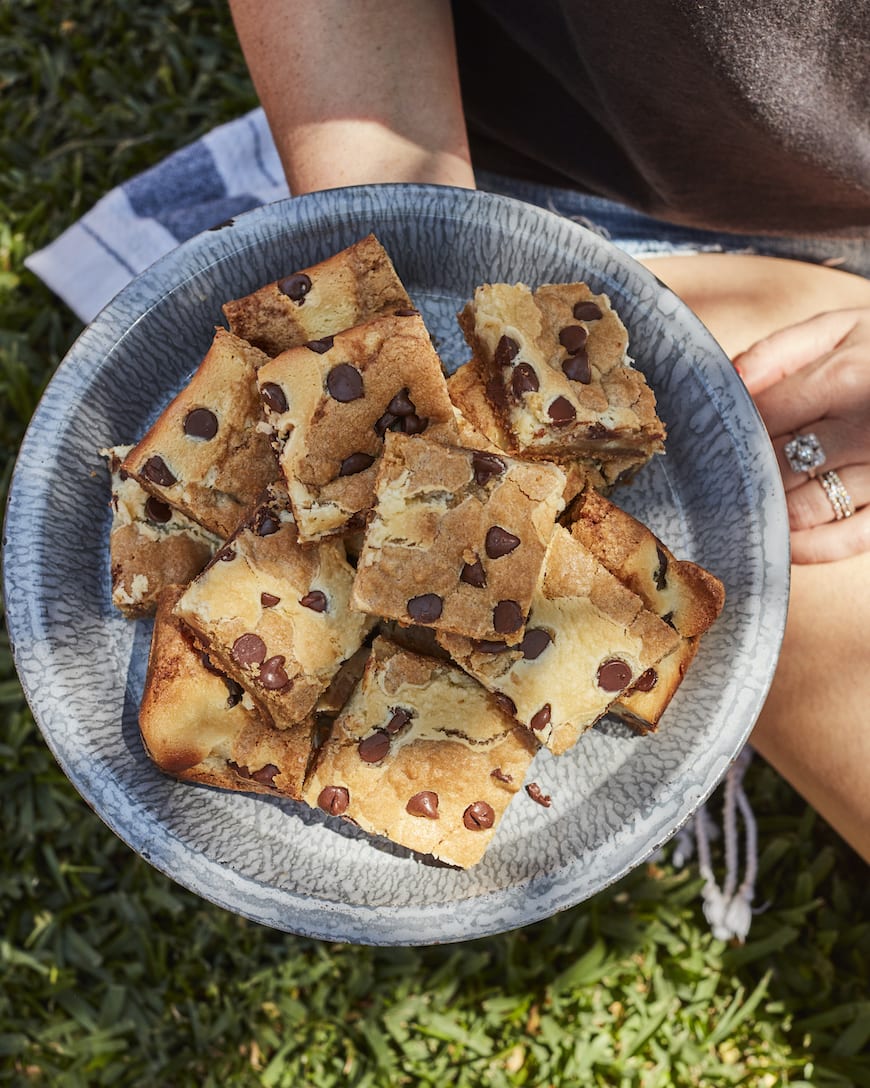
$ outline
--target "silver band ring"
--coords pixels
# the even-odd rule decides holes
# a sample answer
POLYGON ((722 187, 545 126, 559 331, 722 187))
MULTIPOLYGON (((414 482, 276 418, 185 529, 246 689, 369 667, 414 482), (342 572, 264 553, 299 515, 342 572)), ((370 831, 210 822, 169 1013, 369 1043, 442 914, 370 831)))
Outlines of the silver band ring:
POLYGON ((850 517, 856 512, 853 501, 837 473, 831 470, 818 477, 818 481, 824 490, 834 512, 835 520, 840 520, 850 517))
POLYGON ((796 473, 806 472, 811 478, 815 478, 815 470, 822 466, 826 460, 826 455, 817 436, 811 432, 798 434, 783 447, 783 453, 792 471, 796 473))

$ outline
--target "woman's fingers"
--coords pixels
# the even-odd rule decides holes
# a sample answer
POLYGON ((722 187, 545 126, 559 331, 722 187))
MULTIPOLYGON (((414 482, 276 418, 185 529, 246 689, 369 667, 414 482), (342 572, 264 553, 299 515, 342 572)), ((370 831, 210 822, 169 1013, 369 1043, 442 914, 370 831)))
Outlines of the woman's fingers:
MULTIPOLYGON (((791 557, 793 562, 798 564, 821 563, 843 559, 870 551, 870 506, 866 506, 847 519, 829 521, 812 528, 791 532, 791 557)), ((863 593, 864 587, 856 587, 856 592, 863 593)))
POLYGON ((838 471, 822 469, 817 477, 810 479, 805 476, 805 482, 788 493, 787 500, 791 532, 799 532, 844 519, 845 510, 851 508, 853 513, 870 503, 870 466, 860 465, 842 469, 838 471), (838 508, 841 516, 837 518, 838 508))
POLYGON ((870 312, 866 309, 846 309, 826 312, 778 331, 757 342, 734 359, 734 364, 751 394, 755 396, 822 356, 832 351, 853 331, 860 320, 870 321, 870 312))
POLYGON ((870 462, 870 426, 864 428, 851 420, 825 418, 816 421, 796 432, 781 434, 772 439, 785 490, 788 494, 805 485, 810 477, 806 470, 794 470, 786 453, 787 447, 798 442, 815 439, 815 446, 824 454, 824 460, 811 471, 814 478, 829 470, 841 470, 846 466, 870 462))

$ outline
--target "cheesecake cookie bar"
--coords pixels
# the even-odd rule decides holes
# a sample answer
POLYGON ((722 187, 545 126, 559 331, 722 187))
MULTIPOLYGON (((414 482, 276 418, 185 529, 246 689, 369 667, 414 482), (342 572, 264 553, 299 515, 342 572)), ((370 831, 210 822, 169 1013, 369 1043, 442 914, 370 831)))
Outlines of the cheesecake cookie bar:
POLYGON ((370 235, 355 244, 316 265, 292 273, 242 298, 228 302, 222 307, 231 331, 272 356, 311 340, 318 340, 364 322, 379 314, 414 308, 386 252, 374 236, 370 235))
POLYGON ((111 520, 109 546, 113 604, 128 618, 133 619, 154 614, 161 591, 169 585, 187 583, 202 570, 222 541, 183 514, 148 493, 120 467, 132 446, 121 446, 100 451, 106 460, 111 476, 111 520))
POLYGON ((218 666, 250 692, 260 709, 280 728, 290 728, 310 714, 344 662, 360 648, 374 621, 348 607, 354 573, 347 560, 340 539, 311 546, 301 546, 285 496, 279 494, 263 505, 216 555, 208 567, 191 583, 175 607, 176 615, 192 629, 203 649, 218 666))
POLYGON ((458 319, 479 366, 487 399, 509 437, 512 451, 527 457, 590 459, 604 463, 612 459, 637 466, 663 450, 665 428, 656 413, 655 399, 642 373, 635 369, 627 353, 628 333, 605 295, 594 295, 585 284, 543 285, 533 292, 526 285, 492 284, 480 286, 458 319))
POLYGON ((180 779, 238 791, 279 794, 299 800, 312 752, 314 723, 313 716, 290 730, 279 730, 264 718, 239 684, 224 673, 198 648, 190 632, 172 612, 185 587, 169 587, 162 593, 156 615, 139 723, 142 740, 148 755, 160 769, 180 779))
POLYGON ((217 329, 210 349, 185 388, 174 398, 140 442, 129 453, 121 466, 150 494, 175 507, 213 533, 226 539, 259 502, 265 489, 279 474, 268 434, 264 432, 255 372, 268 357, 225 329, 217 329))
POLYGON ((377 481, 377 499, 367 531, 354 585, 354 607, 405 624, 418 624, 479 639, 503 639, 516 644, 521 638, 556 519, 562 508, 566 476, 555 464, 529 463, 487 452, 446 446, 425 439, 389 434, 377 481))
POLYGON ((645 605, 673 627, 681 639, 675 650, 640 678, 635 686, 614 705, 611 711, 644 732, 655 729, 697 652, 699 639, 718 617, 724 605, 724 588, 720 580, 698 564, 677 558, 649 528, 605 498, 588 490, 572 504, 566 516, 573 535, 613 574, 644 601, 645 605))
POLYGON ((607 711, 617 698, 678 644, 678 634, 643 604, 642 600, 605 569, 583 545, 558 525, 548 550, 542 583, 532 602, 528 623, 521 643, 515 649, 498 640, 474 640, 439 634, 439 641, 460 666, 495 695, 517 720, 528 726, 538 740, 556 754, 564 753, 607 711))
POLYGON ((521 788, 536 748, 530 734, 504 713, 490 694, 454 666, 402 650, 381 637, 375 640, 364 677, 320 752, 303 796, 309 805, 352 820, 367 832, 387 838, 417 852, 464 868, 474 864, 483 856, 511 799, 521 788))
POLYGON ((380 317, 327 339, 285 351, 259 369, 257 376, 265 413, 288 488, 301 539, 308 541, 360 526, 372 505, 379 458, 388 432, 455 438, 454 412, 440 363, 421 317, 415 312, 380 317))

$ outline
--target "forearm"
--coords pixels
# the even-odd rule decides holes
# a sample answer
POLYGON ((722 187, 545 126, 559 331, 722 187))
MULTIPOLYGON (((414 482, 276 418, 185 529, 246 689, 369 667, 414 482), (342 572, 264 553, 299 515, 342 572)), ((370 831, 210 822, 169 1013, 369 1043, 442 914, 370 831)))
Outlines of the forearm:
POLYGON ((324 188, 380 181, 424 181, 473 187, 473 181, 457 72, 449 0, 319 0, 312 4, 293 0, 230 0, 234 22, 255 86, 268 117, 291 190, 295 194, 324 188))

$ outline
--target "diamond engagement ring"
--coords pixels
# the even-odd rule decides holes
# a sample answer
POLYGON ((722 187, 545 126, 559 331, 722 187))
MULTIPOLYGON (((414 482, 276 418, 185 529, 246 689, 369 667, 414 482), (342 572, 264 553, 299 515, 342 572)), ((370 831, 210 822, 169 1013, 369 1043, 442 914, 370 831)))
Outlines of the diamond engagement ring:
POLYGON ((818 480, 825 492, 834 512, 835 520, 841 520, 852 516, 855 511, 854 503, 836 471, 828 471, 819 476, 818 480))
POLYGON ((815 470, 825 463, 826 455, 815 433, 798 434, 784 446, 783 451, 790 468, 796 473, 806 472, 812 479, 815 474, 815 470))

